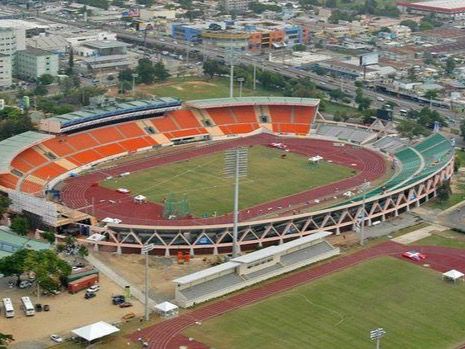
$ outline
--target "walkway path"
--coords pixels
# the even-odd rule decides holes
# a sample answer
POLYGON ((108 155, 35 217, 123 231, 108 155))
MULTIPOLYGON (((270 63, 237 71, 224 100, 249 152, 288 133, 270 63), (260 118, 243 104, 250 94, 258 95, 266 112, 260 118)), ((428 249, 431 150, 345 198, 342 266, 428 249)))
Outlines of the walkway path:
POLYGON ((442 231, 447 230, 450 228, 439 225, 434 224, 416 230, 411 232, 392 239, 392 241, 402 244, 409 244, 422 239, 430 236, 433 231, 441 232, 442 231))
POLYGON ((147 328, 130 336, 134 340, 142 336, 148 342, 150 349, 178 349, 182 344, 190 349, 200 349, 209 347, 194 341, 190 341, 181 334, 186 328, 195 324, 262 300, 281 292, 288 290, 324 276, 347 268, 376 257, 391 255, 402 259, 401 254, 411 248, 412 248, 428 255, 427 261, 431 268, 443 272, 453 268, 465 272, 465 250, 433 246, 413 246, 409 247, 391 241, 342 257, 333 260, 327 263, 295 273, 289 275, 261 286, 197 308, 178 317, 168 320, 147 328))

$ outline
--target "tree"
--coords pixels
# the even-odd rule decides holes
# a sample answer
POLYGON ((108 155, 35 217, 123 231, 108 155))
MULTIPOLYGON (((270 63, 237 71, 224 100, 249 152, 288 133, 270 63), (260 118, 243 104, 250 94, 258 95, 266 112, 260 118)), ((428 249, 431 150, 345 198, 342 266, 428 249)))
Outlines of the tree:
POLYGON ((162 82, 160 81, 165 81, 169 78, 170 74, 169 73, 165 67, 163 63, 164 62, 159 61, 153 65, 154 71, 155 76, 157 81, 162 82))
POLYGON ((0 219, 8 209, 11 204, 11 201, 8 196, 4 195, 0 195, 0 219))
POLYGON ((9 334, 0 333, 0 349, 4 349, 7 348, 8 344, 14 340, 13 336, 9 334))
POLYGON ((71 75, 73 73, 74 63, 74 53, 73 48, 74 47, 70 46, 69 51, 68 62, 67 75, 71 75))
POLYGON ((356 90, 356 94, 355 101, 358 105, 358 110, 360 111, 368 110, 372 102, 370 98, 364 96, 363 93, 363 91, 359 86, 356 90))
POLYGON ((423 19, 422 19, 420 23, 419 30, 422 31, 430 30, 434 28, 434 26, 430 21, 423 19))
POLYGON ((454 57, 451 56, 447 58, 446 63, 445 70, 448 75, 452 75, 456 67, 456 63, 454 57))
POLYGON ((44 231, 46 232, 42 233, 42 237, 46 240, 51 244, 54 244, 55 242, 55 234, 54 232, 44 231))
POLYGON ((418 31, 419 27, 417 22, 413 20, 408 19, 400 22, 400 25, 406 26, 410 28, 412 32, 414 32, 418 31))
POLYGON ((54 78, 51 74, 43 74, 38 78, 38 82, 42 85, 49 85, 54 82, 55 79, 54 78))
POLYGON ((155 70, 153 65, 149 58, 143 58, 139 60, 138 65, 136 69, 136 71, 138 75, 138 80, 143 83, 148 84, 152 84, 155 80, 155 70))
POLYGON ((293 51, 302 52, 306 50, 306 45, 302 44, 297 44, 292 47, 293 51))
POLYGON ((411 139, 420 135, 425 136, 426 136, 432 133, 431 132, 428 128, 425 127, 413 120, 408 120, 404 119, 406 120, 401 120, 398 124, 396 128, 399 133, 401 137, 405 137, 411 139))
POLYGON ((204 74, 208 76, 211 80, 215 75, 225 73, 226 71, 225 67, 217 61, 215 60, 207 59, 203 64, 203 70, 204 74))
POLYGON ((465 142, 465 120, 463 120, 460 125, 460 132, 462 136, 462 137, 464 140, 465 142))
POLYGON ((437 196, 438 200, 442 202, 447 201, 452 193, 449 181, 444 181, 437 189, 437 196))
POLYGON ((424 93, 424 97, 430 100, 432 100, 436 99, 440 91, 435 89, 431 90, 428 90, 424 93))
POLYGON ((82 258, 87 257, 89 255, 88 248, 86 246, 82 245, 80 245, 78 251, 78 255, 82 258))
POLYGON ((121 70, 118 74, 118 77, 119 81, 128 81, 132 82, 132 75, 134 74, 133 70, 128 68, 128 69, 121 70))
POLYGON ((48 91, 46 87, 42 85, 38 85, 34 88, 33 93, 34 95, 39 96, 44 96, 48 94, 48 91))
POLYGON ((346 95, 341 89, 333 89, 335 90, 330 90, 328 93, 331 99, 336 100, 340 100, 347 96, 346 95))
POLYGON ((137 3, 141 5, 145 5, 145 6, 149 7, 153 6, 154 2, 154 0, 137 0, 137 3))
POLYGON ((15 216, 12 221, 10 226, 11 230, 18 234, 18 235, 23 236, 27 235, 28 232, 30 228, 29 222, 28 222, 27 218, 20 216, 15 216))
POLYGON ((122 7, 126 6, 125 5, 125 0, 113 0, 112 3, 113 6, 122 7))
POLYGON ((337 0, 326 0, 325 2, 325 6, 329 8, 336 8, 337 6, 337 0))

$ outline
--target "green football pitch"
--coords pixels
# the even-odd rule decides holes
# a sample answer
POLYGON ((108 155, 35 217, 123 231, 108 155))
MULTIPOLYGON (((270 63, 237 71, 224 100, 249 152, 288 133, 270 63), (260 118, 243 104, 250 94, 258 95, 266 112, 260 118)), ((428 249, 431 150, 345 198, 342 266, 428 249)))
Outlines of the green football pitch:
MULTIPOLYGON (((123 187, 129 189, 133 195, 143 194, 151 202, 162 203, 164 199, 169 198, 176 200, 187 199, 190 211, 195 216, 230 213, 233 209, 233 180, 224 177, 224 152, 219 152, 187 160, 135 172, 125 177, 104 181, 102 185, 108 188, 115 189, 123 187)), ((313 188, 344 179, 355 175, 355 171, 350 168, 330 163, 323 162, 318 165, 309 165, 307 158, 299 154, 287 153, 286 158, 281 159, 282 151, 264 146, 249 147, 248 176, 241 179, 240 200, 240 209, 245 208, 287 196, 313 188)))
POLYGON ((465 341, 465 293, 463 284, 456 285, 444 282, 441 278, 440 273, 389 257, 384 257, 363 263, 355 267, 338 272, 250 306, 207 321, 187 329, 184 334, 213 348, 222 349, 255 349, 259 348, 276 349, 299 349, 303 348, 322 349, 355 349, 374 348, 375 344, 369 340, 369 331, 382 326, 386 332, 381 347, 385 349, 433 349, 456 348, 465 341))

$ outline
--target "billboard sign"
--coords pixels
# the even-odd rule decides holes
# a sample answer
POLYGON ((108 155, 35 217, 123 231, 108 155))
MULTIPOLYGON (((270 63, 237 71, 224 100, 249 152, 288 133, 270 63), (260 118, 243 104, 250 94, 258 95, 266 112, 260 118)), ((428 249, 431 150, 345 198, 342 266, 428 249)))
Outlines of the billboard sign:
POLYGON ((367 66, 371 65, 378 64, 379 58, 379 54, 376 52, 371 52, 369 53, 363 54, 359 56, 359 65, 362 66, 367 66))

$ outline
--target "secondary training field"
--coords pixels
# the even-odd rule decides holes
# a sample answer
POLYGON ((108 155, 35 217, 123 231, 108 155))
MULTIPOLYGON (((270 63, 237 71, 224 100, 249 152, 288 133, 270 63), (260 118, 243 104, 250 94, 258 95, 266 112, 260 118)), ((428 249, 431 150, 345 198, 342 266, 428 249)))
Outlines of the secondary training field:
MULTIPOLYGON (((339 146, 330 141, 302 138, 284 138, 265 134, 243 138, 209 143, 194 144, 166 152, 154 152, 144 158, 115 164, 114 167, 96 170, 89 174, 67 179, 62 187, 62 199, 67 206, 86 210, 99 218, 112 217, 121 219, 123 223, 147 225, 196 225, 230 223, 232 219, 231 214, 212 216, 213 210, 197 209, 200 214, 209 213, 209 218, 193 218, 169 220, 163 217, 163 205, 155 202, 149 202, 141 205, 134 203, 133 195, 147 194, 144 190, 158 183, 148 178, 149 184, 141 187, 140 192, 135 189, 128 194, 122 194, 113 189, 104 187, 106 178, 110 176, 114 178, 127 171, 136 175, 152 169, 157 173, 157 169, 176 168, 176 163, 203 161, 201 157, 219 155, 217 173, 207 173, 203 170, 195 175, 198 179, 194 181, 183 175, 183 190, 178 190, 175 186, 175 181, 165 178, 170 181, 168 190, 162 185, 160 192, 166 197, 167 192, 176 192, 181 198, 184 193, 196 193, 194 185, 200 184, 204 191, 209 191, 213 181, 231 191, 231 185, 217 174, 223 166, 223 151, 238 146, 252 146, 252 153, 261 150, 277 156, 267 160, 269 172, 279 171, 282 177, 292 174, 288 168, 282 168, 282 164, 299 162, 299 171, 312 180, 304 185, 293 175, 293 181, 287 178, 278 178, 282 182, 294 182, 290 188, 281 188, 275 185, 272 174, 266 173, 267 181, 257 180, 254 168, 258 167, 251 162, 250 176, 243 180, 243 186, 240 195, 241 201, 249 198, 249 203, 242 203, 242 207, 249 206, 240 210, 240 221, 250 220, 269 214, 290 215, 296 210, 308 209, 315 205, 331 205, 336 195, 340 201, 345 191, 352 190, 366 181, 376 182, 381 180, 386 173, 386 161, 381 155, 367 149, 351 145, 339 146), (329 179, 311 178, 312 171, 321 171, 328 168, 347 170, 350 175, 343 174, 342 179, 329 179), (275 153, 273 149, 263 149, 257 145, 266 145, 272 142, 285 142, 289 147, 288 159, 280 159, 280 152, 275 153), (305 159, 319 154, 330 164, 320 164, 320 169, 312 169, 305 159), (257 198, 247 192, 244 188, 253 187, 257 183, 266 186, 261 188, 266 196, 257 198), (272 193, 268 193, 268 186, 274 188, 272 193), (186 186, 188 182, 193 183, 190 188, 186 186)), ((226 206, 232 201, 230 197, 223 200, 226 206)), ((120 177, 116 187, 124 187, 120 177)), ((340 176, 325 170, 327 176, 340 176)), ((175 175, 186 172, 181 168, 175 175)), ((201 192, 202 197, 207 197, 208 193, 201 192)), ((153 200, 159 201, 161 194, 153 200)), ((225 195, 217 191, 218 196, 225 195)), ((159 195, 154 191, 153 195, 159 195)))
POLYGON ((193 349, 220 348, 372 348, 374 344, 369 339, 369 330, 382 326, 387 332, 382 344, 382 348, 461 348, 465 338, 461 318, 465 307, 463 285, 455 285, 442 281, 440 273, 452 269, 465 270, 465 253, 462 249, 432 246, 404 246, 390 241, 379 245, 300 271, 256 287, 199 307, 176 318, 168 320, 133 334, 132 339, 142 336, 150 342, 150 349, 173 349, 183 345, 193 349), (409 261, 401 257, 402 252, 414 249, 426 254, 429 268, 422 267, 420 263, 409 261))
POLYGON ((368 337, 368 330, 383 326, 388 333, 383 342, 383 348, 445 348, 458 343, 464 339, 462 319, 462 315, 465 310, 465 294, 462 287, 446 284, 436 272, 418 267, 397 259, 386 257, 364 263, 360 265, 274 297, 249 307, 223 315, 205 322, 200 326, 193 326, 185 334, 211 347, 220 349, 289 348, 373 348, 368 337))
MULTIPOLYGON (((190 208, 190 212, 195 216, 216 214, 220 215, 233 211, 233 179, 224 176, 224 152, 217 152, 212 154, 197 157, 162 166, 136 172, 124 177, 102 182, 103 186, 113 189, 123 187, 129 189, 134 194, 141 194, 147 197, 150 202, 163 203, 164 199, 171 197, 178 199, 186 198, 190 208)), ((240 208, 242 209, 273 200, 313 188, 338 181, 356 174, 355 169, 322 161, 319 165, 310 165, 307 158, 302 155, 260 145, 248 147, 248 175, 241 179, 240 208)))

